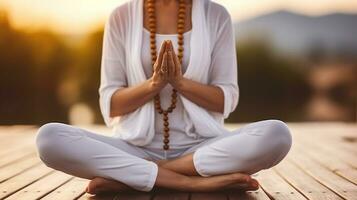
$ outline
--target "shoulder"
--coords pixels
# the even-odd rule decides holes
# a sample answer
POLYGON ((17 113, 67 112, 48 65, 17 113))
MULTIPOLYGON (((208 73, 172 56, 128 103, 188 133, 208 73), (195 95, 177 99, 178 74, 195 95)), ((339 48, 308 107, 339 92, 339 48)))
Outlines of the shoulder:
POLYGON ((119 38, 122 38, 125 34, 126 26, 128 25, 129 5, 131 1, 128 1, 114 8, 110 13, 108 18, 106 22, 106 28, 108 31, 116 33, 116 36, 117 34, 119 38))
POLYGON ((208 16, 212 19, 218 20, 216 21, 219 23, 223 23, 228 20, 231 20, 231 17, 227 9, 222 5, 218 3, 212 1, 208 1, 208 16))
POLYGON ((126 2, 114 8, 111 12, 109 16, 108 21, 110 23, 117 23, 125 21, 128 17, 129 11, 129 5, 130 1, 128 2, 126 2))

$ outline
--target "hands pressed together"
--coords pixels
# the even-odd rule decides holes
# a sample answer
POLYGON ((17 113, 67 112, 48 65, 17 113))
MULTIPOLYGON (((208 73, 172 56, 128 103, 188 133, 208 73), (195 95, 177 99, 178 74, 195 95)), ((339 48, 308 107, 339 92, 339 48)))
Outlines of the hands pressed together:
POLYGON ((161 45, 157 59, 154 65, 154 70, 152 78, 153 82, 154 85, 160 88, 162 88, 167 85, 165 84, 171 84, 175 89, 179 84, 180 82, 183 78, 181 65, 179 60, 173 48, 172 42, 169 40, 165 40, 161 45))

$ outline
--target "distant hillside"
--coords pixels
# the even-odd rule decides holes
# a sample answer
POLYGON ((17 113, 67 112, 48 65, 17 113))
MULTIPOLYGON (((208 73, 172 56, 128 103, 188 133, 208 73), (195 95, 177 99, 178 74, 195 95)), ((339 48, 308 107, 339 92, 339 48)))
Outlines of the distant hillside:
POLYGON ((348 54, 357 55, 357 14, 341 14, 339 13, 326 15, 315 17, 307 16, 286 11, 278 11, 247 20, 239 22, 235 24, 237 39, 242 40, 252 37, 257 37, 266 39, 271 41, 274 46, 281 50, 296 53, 305 53, 311 48, 324 50, 334 54, 348 54))

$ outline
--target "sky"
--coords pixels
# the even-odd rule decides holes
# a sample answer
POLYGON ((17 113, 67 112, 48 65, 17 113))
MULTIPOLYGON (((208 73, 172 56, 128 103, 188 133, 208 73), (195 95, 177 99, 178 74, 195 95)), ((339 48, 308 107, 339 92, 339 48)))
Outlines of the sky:
MULTIPOLYGON (((0 11, 5 10, 9 15, 11 20, 15 27, 24 28, 31 30, 35 30, 43 28, 47 28, 61 33, 70 34, 82 34, 93 30, 103 23, 113 9, 128 0, 0 0, 0 11)), ((234 21, 238 21, 282 9, 296 12, 308 15, 321 15, 336 12, 357 13, 357 0, 213 0, 226 7, 231 14, 234 21)))

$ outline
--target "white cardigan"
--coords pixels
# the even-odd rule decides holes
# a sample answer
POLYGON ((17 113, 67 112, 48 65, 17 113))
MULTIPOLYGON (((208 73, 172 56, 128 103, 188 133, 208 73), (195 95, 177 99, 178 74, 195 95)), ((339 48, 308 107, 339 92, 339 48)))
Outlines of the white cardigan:
MULTIPOLYGON (((199 106, 183 96, 179 95, 183 103, 186 128, 185 133, 190 136, 199 135, 206 137, 214 137, 229 131, 224 128, 224 119, 228 117, 230 113, 234 111, 238 103, 239 95, 237 80, 237 67, 234 32, 230 15, 224 7, 209 0, 193 0, 192 11, 192 28, 190 46, 190 60, 184 77, 201 83, 215 85, 221 88, 224 94, 224 113, 213 112, 199 106)), ((101 73, 101 82, 99 90, 100 98, 100 108, 105 122, 108 127, 114 127, 114 135, 134 145, 143 146, 151 142, 155 133, 154 120, 154 102, 150 101, 141 107, 130 113, 119 117, 110 118, 110 105, 111 97, 116 90, 138 84, 146 80, 140 57, 143 28, 143 0, 132 0, 115 9, 111 14, 105 26, 103 45, 101 73), (121 78, 125 74, 125 80, 121 78)))

